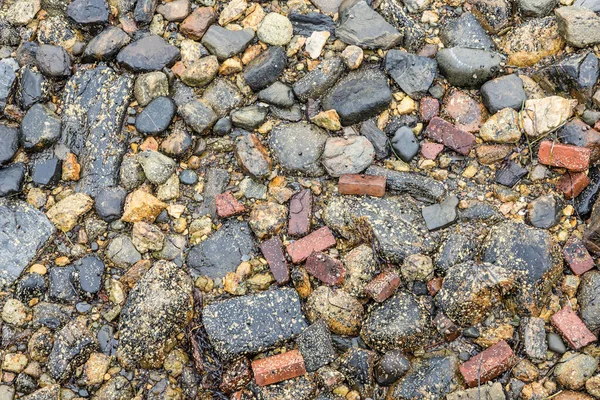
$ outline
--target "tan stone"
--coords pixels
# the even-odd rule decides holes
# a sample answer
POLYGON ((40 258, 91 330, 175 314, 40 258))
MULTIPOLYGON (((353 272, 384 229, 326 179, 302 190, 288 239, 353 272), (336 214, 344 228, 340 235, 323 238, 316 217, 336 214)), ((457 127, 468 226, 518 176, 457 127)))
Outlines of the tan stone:
POLYGON ((339 116, 336 110, 332 109, 330 110, 322 111, 318 113, 318 114, 311 118, 311 122, 318 126, 326 129, 330 131, 336 131, 341 129, 341 125, 340 121, 339 116))
POLYGON ((94 203, 93 199, 87 195, 82 193, 77 193, 66 197, 57 203, 48 210, 46 214, 49 219, 53 222, 56 227, 64 232, 70 231, 77 223, 79 217, 92 209, 94 203))
POLYGON ((88 360, 85 364, 83 368, 83 382, 87 385, 97 385, 102 383, 105 375, 109 367, 111 358, 104 354, 95 352, 91 354, 88 360))
POLYGON ((152 195, 140 189, 138 189, 127 196, 123 215, 121 219, 126 222, 138 222, 142 221, 153 222, 156 218, 168 205, 162 202, 152 195))
POLYGON ((521 126, 527 135, 533 138, 537 138, 543 136, 559 127, 563 124, 572 116, 574 108, 577 104, 577 100, 566 99, 559 96, 551 96, 540 99, 531 99, 526 101, 523 109, 520 113, 520 119, 521 126))
POLYGON ((508 55, 507 64, 519 67, 525 67, 532 66, 543 58, 556 54, 563 48, 564 42, 560 36, 556 20, 552 17, 533 19, 511 29, 503 38, 501 49, 508 55))
POLYGON ((78 181, 80 178, 81 165, 78 162, 76 155, 72 153, 68 153, 62 165, 62 180, 67 181, 78 181))

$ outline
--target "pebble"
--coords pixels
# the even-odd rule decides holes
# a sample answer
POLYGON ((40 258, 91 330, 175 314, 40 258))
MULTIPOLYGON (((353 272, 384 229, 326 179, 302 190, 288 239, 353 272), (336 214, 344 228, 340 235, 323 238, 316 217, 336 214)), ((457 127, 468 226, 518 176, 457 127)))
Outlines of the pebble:
POLYGON ((283 46, 289 43, 293 34, 293 28, 292 24, 288 18, 278 13, 272 12, 266 15, 262 21, 256 33, 258 38, 260 41, 273 46, 283 46))
POLYGON ((159 134, 167 130, 176 112, 176 107, 173 101, 167 97, 157 97, 150 102, 137 117, 135 125, 138 132, 147 135, 152 135, 159 134))

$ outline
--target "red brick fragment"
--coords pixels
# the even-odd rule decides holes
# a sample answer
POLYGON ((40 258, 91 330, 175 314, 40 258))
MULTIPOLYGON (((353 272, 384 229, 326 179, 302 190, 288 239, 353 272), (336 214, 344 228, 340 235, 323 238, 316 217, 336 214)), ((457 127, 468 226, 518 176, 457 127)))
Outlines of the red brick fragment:
POLYGON ((221 391, 225 393, 231 393, 242 388, 250 382, 252 377, 249 360, 245 357, 243 357, 226 366, 223 371, 222 378, 222 382, 220 386, 221 391))
POLYGON ((208 29, 216 20, 217 15, 216 14, 212 7, 199 7, 186 18, 180 25, 180 32, 185 36, 191 39, 200 40, 208 29))
POLYGON ((567 169, 573 171, 585 171, 589 166, 591 151, 587 148, 548 141, 544 141, 540 143, 538 155, 539 162, 543 164, 567 169))
POLYGON ((421 148, 421 153, 424 158, 432 160, 435 160, 439 154, 443 151, 444 147, 444 145, 442 144, 430 142, 424 142, 421 148))
POLYGON ((596 336, 589 330, 585 324, 571 308, 567 305, 562 309, 551 317, 551 323, 559 332, 564 339, 576 350, 589 344, 597 340, 596 336))
POLYGON ((330 285, 338 285, 343 282, 346 270, 342 262, 331 257, 321 252, 313 252, 306 261, 305 268, 307 272, 323 282, 324 283, 330 285))
POLYGON ((454 125, 436 116, 437 117, 432 118, 425 132, 425 136, 452 149, 457 152, 464 155, 468 155, 475 142, 475 136, 454 126, 454 125))
POLYGON ((429 292, 432 297, 435 296, 442 286, 443 280, 441 277, 437 277, 432 279, 427 283, 427 287, 429 292))
POLYGON ((368 195, 378 197, 383 197, 385 193, 386 183, 386 176, 354 174, 346 174, 348 175, 343 175, 339 178, 338 187, 339 194, 354 195, 368 195))
POLYGON ((419 112, 421 119, 425 122, 429 122, 431 119, 439 114, 440 104, 438 100, 432 97, 426 97, 422 99, 421 98, 420 103, 419 112))
POLYGON ((303 236, 309 233, 310 229, 310 223, 312 216, 312 193, 310 189, 305 189, 295 194, 294 194, 290 200, 290 207, 288 227, 288 234, 292 236, 303 236))
POLYGON ((568 172, 561 177, 556 184, 556 189, 561 192, 562 192, 566 199, 571 199, 576 197, 589 185, 590 181, 587 175, 583 172, 578 172, 574 173, 568 172))
POLYGON ((433 320, 433 323, 439 333, 444 337, 446 341, 451 342, 458 338, 460 335, 460 330, 458 326, 447 317, 447 316, 440 312, 435 317, 433 320))
POLYGON ((261 243, 260 248, 269 265, 271 272, 279 285, 284 284, 288 282, 290 278, 288 265, 283 252, 283 245, 281 239, 277 236, 275 236, 261 243))
POLYGON ((305 260, 314 252, 324 251, 330 247, 335 246, 336 242, 334 237, 329 228, 325 226, 298 240, 286 246, 286 249, 291 258, 293 263, 299 263, 305 260))
POLYGON ((580 239, 576 237, 571 237, 566 243, 562 250, 563 255, 575 275, 580 275, 590 270, 595 266, 593 258, 591 256, 580 239))
POLYGON ((514 353, 506 341, 502 340, 473 357, 459 367, 461 373, 468 387, 473 387, 486 382, 495 378, 512 367, 516 360, 514 353))
POLYGON ((400 276, 394 271, 389 270, 381 273, 368 283, 364 288, 365 294, 377 302, 382 302, 391 296, 400 285, 400 276))
POLYGON ((255 382, 260 386, 264 386, 304 375, 306 373, 304 359, 298 350, 294 350, 261 359, 256 360, 252 362, 252 369, 254 373, 255 382))
POLYGON ((225 218, 233 216, 245 212, 245 208, 233 195, 230 190, 226 192, 215 196, 215 202, 217 213, 220 217, 225 218))

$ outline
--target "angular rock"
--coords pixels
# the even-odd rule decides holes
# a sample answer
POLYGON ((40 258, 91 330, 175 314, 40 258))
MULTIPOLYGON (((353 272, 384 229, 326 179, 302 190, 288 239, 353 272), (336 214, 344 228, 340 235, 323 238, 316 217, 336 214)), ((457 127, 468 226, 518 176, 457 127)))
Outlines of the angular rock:
POLYGON ((535 77, 539 82, 539 85, 550 92, 568 92, 585 102, 592 98, 594 85, 599 75, 598 59, 595 54, 588 52, 570 55, 536 72, 535 77))
POLYGON ((46 213, 49 219, 53 222, 56 227, 64 232, 70 231, 77 223, 79 217, 90 211, 93 206, 93 200, 87 195, 83 193, 75 193, 64 198, 52 206, 46 213))
POLYGON ((15 163, 8 166, 0 168, 0 198, 20 193, 25 179, 26 169, 25 164, 21 163, 15 163))
POLYGON ((528 212, 528 221, 535 227, 544 229, 548 229, 556 225, 559 221, 562 213, 561 212, 563 206, 562 202, 550 193, 549 195, 543 195, 529 203, 527 208, 528 212))
POLYGON ((89 329, 89 321, 84 317, 80 317, 70 322, 59 331, 54 340, 54 344, 51 352, 49 356, 47 365, 50 376, 59 381, 63 381, 69 378, 76 368, 84 364, 91 353, 97 348, 98 344, 97 339, 92 334, 89 329))
POLYGON ((309 99, 315 99, 323 95, 331 87, 335 84, 344 71, 343 60, 339 57, 332 57, 323 61, 314 69, 295 82, 293 87, 293 91, 300 100, 305 102, 309 99))
POLYGON ((203 309, 202 320, 210 341, 216 351, 223 359, 228 360, 240 355, 253 354, 267 350, 297 336, 305 329, 307 325, 301 310, 300 300, 295 290, 287 288, 282 288, 253 295, 235 298, 210 304, 203 309))
POLYGON ((190 128, 195 132, 201 135, 206 134, 210 128, 214 125, 217 120, 217 115, 211 107, 202 100, 194 100, 178 107, 178 112, 190 128))
POLYGON ((200 40, 209 28, 216 20, 216 14, 212 7, 199 7, 184 20, 180 26, 180 32, 187 37, 194 40, 200 40))
POLYGON ((564 42, 560 36, 557 23, 556 18, 548 16, 543 18, 535 18, 527 20, 523 23, 514 27, 504 36, 500 47, 507 56, 506 64, 521 67, 532 66, 542 59, 555 54, 563 48, 564 42))
POLYGON ((429 138, 435 140, 436 142, 441 143, 461 154, 468 155, 475 142, 475 137, 471 134, 460 129, 439 117, 435 117, 430 121, 424 134, 429 138))
POLYGON ((559 32, 566 42, 572 46, 581 48, 595 44, 600 43, 600 18, 592 11, 586 8, 574 6, 568 7, 560 7, 555 11, 559 32))
POLYGON ((253 176, 259 178, 268 175, 270 172, 272 164, 271 160, 266 149, 255 134, 243 134, 237 138, 236 142, 235 153, 236 158, 243 169, 253 176))
POLYGON ((398 50, 391 50, 386 54, 385 61, 385 70, 405 93, 413 99, 419 99, 426 95, 436 76, 437 67, 437 63, 430 58, 419 56, 398 50))
POLYGON ((105 0, 73 0, 67 7, 67 15, 76 22, 83 25, 90 25, 108 22, 109 12, 108 5, 105 0))
POLYGON ((333 20, 328 16, 324 14, 316 12, 310 12, 306 14, 302 14, 297 12, 290 12, 288 17, 292 24, 294 35, 299 35, 309 37, 314 32, 319 32, 328 31, 333 36, 335 32, 335 28, 333 20))
POLYGON ((354 297, 342 290, 335 291, 327 286, 321 286, 312 292, 308 299, 305 307, 305 311, 308 318, 313 323, 319 320, 323 320, 333 334, 356 336, 359 331, 364 311, 361 303, 354 297))
POLYGON ((499 71, 501 63, 504 63, 504 56, 498 53, 488 50, 467 48, 465 47, 455 47, 440 49, 437 54, 436 59, 442 73, 452 85, 462 87, 476 88, 490 79, 499 71))
POLYGON ((151 22, 157 6, 158 0, 137 0, 135 6, 133 15, 134 21, 142 25, 147 24, 151 22))
POLYGON ((372 144, 374 148, 375 152, 375 159, 384 159, 388 157, 390 153, 390 145, 387 137, 384 132, 379 129, 373 120, 367 120, 361 124, 360 134, 366 137, 372 144))
POLYGON ((278 161, 282 168, 290 172, 299 172, 312 176, 320 176, 325 172, 320 164, 320 159, 324 149, 327 138, 327 135, 320 129, 312 125, 304 123, 293 123, 291 124, 282 124, 275 127, 271 132, 269 140, 269 147, 278 161))
POLYGON ((386 183, 387 189, 395 192, 399 194, 408 194, 417 199, 429 203, 435 203, 441 201, 446 194, 446 190, 443 184, 429 177, 411 172, 400 172, 377 166, 371 166, 366 171, 367 175, 386 176, 386 183))
POLYGON ((31 176, 33 184, 40 186, 55 185, 61 180, 62 166, 62 161, 55 157, 50 157, 48 158, 39 158, 34 160, 31 176))
POLYGON ((128 195, 126 199, 123 213, 121 220, 128 222, 137 222, 142 221, 153 222, 158 216, 167 206, 167 205, 152 195, 140 189, 138 189, 128 195))
POLYGON ((22 69, 22 70, 19 88, 18 89, 18 96, 21 107, 26 110, 36 103, 46 100, 48 89, 48 83, 42 74, 28 67, 22 69))
POLYGON ((512 187, 523 177, 528 173, 528 170, 520 166, 519 164, 512 160, 510 160, 504 164, 502 168, 497 171, 495 178, 495 182, 508 187, 512 187))
POLYGON ((187 274, 173 263, 165 261, 158 261, 142 278, 128 294, 126 303, 120 315, 119 326, 119 346, 117 350, 117 356, 121 364, 130 368, 138 365, 144 368, 160 368, 166 356, 166 352, 172 347, 168 344, 191 320, 193 312, 192 281, 187 274))
POLYGON ((17 80, 17 76, 18 66, 14 59, 2 59, 0 62, 0 109, 3 110, 6 106, 8 99, 13 92, 14 87, 17 80))
POLYGON ((348 5, 340 9, 339 23, 336 28, 335 34, 339 39, 348 44, 355 45, 366 48, 377 48, 388 49, 397 45, 402 41, 403 35, 399 32, 391 25, 378 13, 369 6, 365 0, 344 3, 348 5))
POLYGON ((500 111, 488 119, 480 129, 480 136, 484 141, 504 144, 507 143, 518 143, 521 137, 521 130, 519 124, 520 117, 518 112, 511 108, 505 108, 500 111))
POLYGON ((208 49, 210 53, 216 56, 221 61, 240 53, 245 50, 254 37, 254 32, 251 28, 235 31, 223 28, 217 25, 211 25, 202 38, 202 44, 208 49))
POLYGON ((453 390, 455 384, 454 377, 458 368, 458 360, 453 356, 437 356, 435 355, 424 359, 417 363, 391 390, 390 399, 395 400, 419 398, 424 399, 440 399, 453 390))
POLYGON ((253 91, 258 91, 266 87, 276 81, 283 71, 287 63, 286 51, 281 47, 277 46, 273 46, 256 57, 248 64, 244 73, 244 78, 253 91))
POLYGON ((58 141, 61 134, 61 121, 59 117, 45 105, 39 104, 34 104, 25 115, 21 124, 21 141, 24 149, 32 151, 38 151, 49 147, 58 141))
POLYGON ((334 360, 336 354, 332 342, 329 330, 323 320, 319 320, 305 329, 296 339, 299 351, 302 353, 307 371, 311 372, 315 371, 334 360))
POLYGON ((283 83, 277 81, 268 87, 262 90, 258 94, 258 99, 265 102, 276 106, 283 107, 291 107, 294 103, 294 95, 291 87, 283 83))
POLYGON ((180 53, 179 49, 171 45, 158 35, 150 35, 137 40, 123 48, 117 55, 117 61, 123 64, 128 68, 135 72, 144 72, 162 70, 163 68, 172 66, 180 57, 180 53))
POLYGON ((447 227, 454 223, 457 217, 457 213, 456 208, 459 202, 457 196, 450 196, 441 203, 439 204, 435 204, 422 208, 422 212, 423 218, 428 229, 431 231, 447 227))
POLYGON ((600 315, 598 312, 600 309, 600 299, 598 299, 598 295, 600 288, 600 272, 594 270, 583 274, 577 295, 578 303, 580 307, 581 318, 589 329, 594 332, 598 332, 600 328, 600 315))
POLYGON ((219 118, 225 117, 230 111, 242 105, 244 98, 237 88, 235 84, 225 79, 216 79, 205 90, 202 98, 213 110, 219 118))

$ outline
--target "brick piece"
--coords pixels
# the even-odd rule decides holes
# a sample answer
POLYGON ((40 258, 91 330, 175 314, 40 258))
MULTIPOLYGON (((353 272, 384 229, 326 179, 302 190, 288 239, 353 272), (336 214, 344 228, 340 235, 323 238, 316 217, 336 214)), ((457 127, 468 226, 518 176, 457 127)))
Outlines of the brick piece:
POLYGON ((464 155, 468 155, 475 142, 475 136, 454 126, 454 125, 438 117, 433 117, 429 123, 425 132, 425 136, 439 143, 441 143, 459 153, 464 155))
POLYGON ((381 273, 368 283, 364 288, 365 294, 377 302, 382 302, 392 295, 400 285, 400 276, 394 271, 389 270, 381 273))
POLYGON ((280 285, 288 282, 290 277, 288 265, 283 252, 283 245, 281 239, 277 236, 275 236, 261 243, 260 248, 269 265, 271 271, 275 279, 280 285))
POLYGON ((575 173, 568 172, 561 177, 556 184, 556 189, 562 193, 566 199, 571 199, 576 197, 590 184, 590 180, 587 175, 583 172, 579 172, 575 173))
POLYGON ((305 189, 295 194, 294 194, 290 200, 290 210, 288 228, 288 234, 292 236, 303 236, 309 233, 310 229, 310 223, 312 216, 312 193, 310 189, 305 189))
POLYGON ((443 280, 441 277, 436 277, 427 282, 427 287, 429 292, 432 297, 435 296, 442 286, 443 280))
POLYGON ((458 338, 461 332, 458 326, 453 322, 445 315, 443 313, 439 312, 433 320, 433 324, 436 328, 439 333, 444 337, 446 341, 451 342, 458 338))
POLYGON ((250 369, 250 363, 247 357, 243 357, 226 366, 223 371, 222 378, 222 382, 220 385, 220 389, 225 393, 230 393, 242 388, 251 381, 252 375, 250 369))
POLYGON ((556 143, 549 141, 544 141, 540 143, 538 155, 539 162, 546 165, 563 168, 573 171, 585 171, 589 166, 591 151, 587 148, 564 144, 556 143))
POLYGON ((385 193, 386 181, 386 176, 354 174, 346 174, 348 175, 343 175, 339 178, 338 187, 339 194, 354 195, 368 195, 378 197, 383 197, 385 193))
POLYGON ((180 25, 180 32, 185 36, 191 39, 200 40, 208 29, 216 20, 216 14, 212 7, 199 7, 186 18, 180 25))
POLYGON ((291 258, 293 263, 299 263, 305 260, 314 252, 323 251, 336 244, 335 238, 329 228, 325 226, 298 240, 286 246, 286 249, 291 258))
POLYGON ((256 360, 252 362, 252 369, 254 373, 255 382, 260 386, 264 386, 304 375, 306 373, 304 360, 301 354, 298 350, 293 350, 284 353, 261 359, 256 360))
POLYGON ((421 148, 421 154, 424 158, 432 160, 435 160, 439 154, 443 151, 444 147, 444 145, 442 144, 430 142, 424 142, 421 148))
POLYGON ((581 240, 576 237, 571 237, 566 243, 563 248, 562 251, 564 257, 574 274, 580 275, 595 267, 594 261, 581 240))
POLYGON ((551 323, 559 332, 564 339, 576 350, 589 344, 597 340, 596 336, 589 330, 585 324, 568 305, 562 309, 551 317, 551 323))
POLYGON ((230 190, 221 194, 215 195, 215 202, 217 213, 220 217, 225 218, 233 216, 245 212, 245 207, 241 204, 238 201, 232 194, 230 190))
POLYGON ((510 368, 515 363, 516 359, 512 350, 505 340, 504 339, 473 357, 459 367, 461 373, 468 387, 473 387, 486 382, 495 378, 510 368))
POLYGON ((343 282, 346 270, 342 262, 331 257, 321 252, 314 252, 307 258, 305 266, 307 272, 323 282, 324 283, 330 285, 338 285, 343 282))
POLYGON ((420 100, 419 112, 421 119, 425 122, 429 122, 432 118, 437 116, 439 113, 440 105, 438 100, 432 97, 425 97, 420 100))

